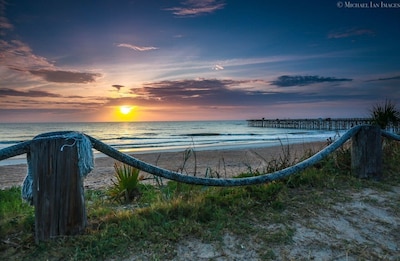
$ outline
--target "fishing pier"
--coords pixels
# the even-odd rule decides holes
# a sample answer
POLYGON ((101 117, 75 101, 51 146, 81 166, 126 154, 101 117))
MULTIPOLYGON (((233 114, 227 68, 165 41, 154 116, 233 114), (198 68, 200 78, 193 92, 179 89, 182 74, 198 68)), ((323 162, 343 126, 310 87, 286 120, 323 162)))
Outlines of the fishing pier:
MULTIPOLYGON (((367 118, 338 118, 334 119, 330 118, 321 119, 323 118, 315 119, 267 119, 263 118, 261 119, 253 119, 247 120, 248 126, 253 127, 279 128, 298 129, 321 130, 346 130, 356 126, 361 125, 370 124, 371 120, 367 118)), ((397 131, 400 126, 396 126, 397 131)))

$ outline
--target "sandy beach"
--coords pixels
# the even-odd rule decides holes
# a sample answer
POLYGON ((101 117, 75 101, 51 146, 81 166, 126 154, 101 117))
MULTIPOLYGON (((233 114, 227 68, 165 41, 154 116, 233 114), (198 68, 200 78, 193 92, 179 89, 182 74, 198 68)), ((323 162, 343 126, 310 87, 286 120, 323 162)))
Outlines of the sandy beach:
MULTIPOLYGON (((160 167, 190 175, 205 176, 205 175, 222 178, 234 176, 245 172, 254 171, 264 171, 269 162, 274 159, 278 160, 289 153, 292 162, 301 158, 307 153, 311 151, 315 153, 323 148, 327 144, 323 141, 319 142, 304 143, 270 147, 254 148, 250 147, 238 149, 221 149, 193 151, 185 162, 185 151, 175 152, 158 152, 131 154, 135 158, 160 167)), ((113 167, 116 160, 106 156, 95 158, 95 168, 88 175, 84 181, 85 188, 90 189, 100 189, 109 186, 112 182, 114 171, 113 167)), ((27 172, 27 164, 12 165, 0 166, 0 189, 21 185, 27 172)), ((142 172, 143 175, 151 180, 152 175, 142 172)))

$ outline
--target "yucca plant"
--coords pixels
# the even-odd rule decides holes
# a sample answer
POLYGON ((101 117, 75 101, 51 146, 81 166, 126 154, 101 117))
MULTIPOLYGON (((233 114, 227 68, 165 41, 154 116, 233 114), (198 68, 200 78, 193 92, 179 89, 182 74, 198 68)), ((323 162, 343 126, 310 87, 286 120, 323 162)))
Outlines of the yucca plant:
POLYGON ((113 185, 108 189, 108 193, 111 199, 117 201, 121 203, 127 203, 132 202, 136 198, 140 196, 139 185, 139 181, 143 179, 143 176, 139 176, 140 170, 128 165, 124 164, 115 163, 114 166, 116 181, 117 182, 113 181, 113 185))
POLYGON ((378 104, 374 105, 371 111, 371 117, 372 123, 378 125, 381 129, 385 129, 391 124, 395 125, 399 123, 400 121, 400 111, 396 109, 396 104, 390 100, 386 100, 383 104, 378 104))

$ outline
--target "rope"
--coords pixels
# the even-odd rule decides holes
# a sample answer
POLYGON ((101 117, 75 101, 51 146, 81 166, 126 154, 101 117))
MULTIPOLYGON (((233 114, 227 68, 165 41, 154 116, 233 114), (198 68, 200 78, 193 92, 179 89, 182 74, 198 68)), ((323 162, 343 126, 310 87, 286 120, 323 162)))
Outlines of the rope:
POLYGON ((400 141, 400 136, 393 133, 392 133, 382 130, 382 136, 398 141, 400 141))
POLYGON ((73 139, 74 140, 73 144, 65 144, 61 147, 60 151, 63 152, 65 146, 66 147, 72 147, 76 144, 77 140, 76 138, 70 138, 68 139, 73 139))
POLYGON ((311 166, 320 161, 345 143, 349 139, 359 131, 361 127, 366 125, 360 125, 351 129, 333 143, 319 152, 307 159, 303 161, 285 169, 271 173, 265 173, 261 175, 253 177, 241 178, 214 179, 210 178, 204 178, 184 175, 152 165, 120 152, 106 144, 92 137, 87 135, 95 149, 121 162, 151 174, 168 179, 190 184, 204 185, 209 186, 236 186, 251 185, 265 183, 284 178, 303 170, 310 166, 311 166))
MULTIPOLYGON (((297 173, 315 164, 336 150, 359 131, 362 127, 370 125, 358 125, 345 133, 337 140, 325 148, 309 158, 303 161, 285 169, 271 173, 264 173, 261 175, 253 177, 241 178, 233 178, 221 179, 205 178, 183 175, 179 173, 161 168, 147 163, 126 154, 122 153, 108 145, 88 135, 82 135, 82 137, 87 137, 89 142, 84 142, 88 152, 92 145, 97 150, 121 162, 134 167, 151 174, 168 179, 191 184, 214 186, 234 186, 251 185, 265 183, 284 178, 297 173)), ((0 160, 26 153, 29 155, 29 148, 32 141, 28 141, 0 150, 0 160)), ((383 130, 381 135, 395 140, 400 141, 400 136, 383 130)), ((49 134, 42 134, 34 138, 54 138, 51 136, 45 136, 49 134)), ((58 132, 52 134, 64 134, 68 132, 58 132)), ((91 170, 90 163, 87 167, 91 170)))
POLYGON ((30 145, 32 141, 25 141, 0 150, 0 161, 2 160, 16 156, 30 152, 29 151, 30 145))

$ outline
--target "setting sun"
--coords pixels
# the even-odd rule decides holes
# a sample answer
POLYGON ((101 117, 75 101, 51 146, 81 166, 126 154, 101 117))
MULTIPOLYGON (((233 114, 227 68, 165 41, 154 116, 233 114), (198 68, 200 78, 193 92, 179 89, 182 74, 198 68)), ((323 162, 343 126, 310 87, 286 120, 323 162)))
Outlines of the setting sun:
POLYGON ((134 107, 132 106, 120 106, 119 109, 122 114, 126 115, 130 113, 134 107))
POLYGON ((122 106, 118 106, 114 107, 114 120, 119 121, 134 121, 137 116, 137 106, 127 105, 120 105, 122 106))

